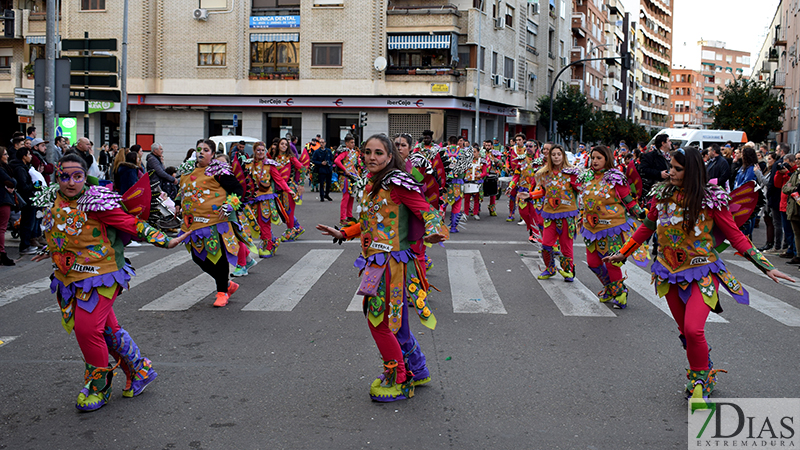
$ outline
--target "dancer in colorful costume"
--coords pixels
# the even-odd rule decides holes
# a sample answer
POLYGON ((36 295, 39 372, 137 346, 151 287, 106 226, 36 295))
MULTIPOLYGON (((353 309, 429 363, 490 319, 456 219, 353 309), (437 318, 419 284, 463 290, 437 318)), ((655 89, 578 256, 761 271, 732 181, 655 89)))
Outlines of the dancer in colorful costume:
POLYGON ((429 160, 432 155, 438 153, 440 150, 440 146, 433 142, 433 131, 429 130, 424 130, 422 133, 422 139, 413 149, 412 153, 422 152, 429 160))
POLYGON ((709 350, 704 331, 705 320, 711 311, 721 313, 722 309, 718 295, 718 284, 723 284, 736 301, 743 304, 749 304, 749 294, 727 269, 718 252, 725 238, 740 253, 774 281, 781 279, 795 281, 777 270, 738 229, 730 210, 729 196, 722 188, 707 183, 707 175, 700 151, 694 146, 672 152, 669 179, 654 186, 649 211, 643 225, 638 228, 619 253, 604 258, 604 262, 621 263, 656 232, 659 241, 658 254, 651 267, 658 297, 665 297, 678 327, 688 360, 686 394, 692 398, 692 408, 706 407, 704 399, 715 389, 717 371, 709 359, 709 350))
MULTIPOLYGON (((49 255, 55 266, 50 290, 56 294, 62 314, 62 325, 69 334, 73 329, 85 362, 84 385, 77 398, 76 407, 81 412, 95 411, 109 402, 112 389, 113 370, 120 365, 127 378, 122 397, 137 397, 157 376, 150 360, 142 356, 140 350, 127 331, 119 325, 112 305, 123 289, 128 289, 134 270, 124 255, 123 232, 164 248, 173 248, 186 238, 187 233, 171 240, 158 230, 122 211, 121 196, 112 190, 98 186, 87 186, 87 165, 80 156, 72 154, 63 157, 57 164, 56 177, 57 183, 38 193, 33 204, 47 210, 43 223, 49 255), (116 360, 115 366, 109 366, 109 353, 116 360)), ((48 254, 41 254, 32 259, 37 262, 46 259, 48 254)))
POLYGON ((457 233, 463 215, 462 210, 462 202, 463 198, 462 189, 464 181, 463 178, 469 166, 472 156, 470 149, 466 148, 462 148, 458 146, 458 137, 454 136, 450 136, 448 140, 449 144, 446 148, 440 150, 439 155, 443 163, 446 176, 446 192, 441 206, 442 212, 446 211, 448 204, 451 208, 450 233, 457 233))
MULTIPOLYGON (((524 144, 526 138, 524 134, 519 133, 514 137, 515 145, 509 149, 506 159, 509 172, 512 177, 519 175, 521 166, 525 160, 528 153, 524 144)), ((509 187, 508 193, 509 197, 509 215, 506 221, 511 222, 515 221, 515 212, 517 204, 517 189, 509 187)))
POLYGON ((488 173, 488 169, 490 165, 486 159, 480 156, 480 148, 472 148, 472 158, 469 167, 465 173, 464 179, 466 188, 466 183, 472 183, 478 185, 478 192, 464 194, 464 208, 468 217, 471 216, 476 220, 480 220, 480 205, 482 201, 482 186, 484 179, 488 173), (471 202, 473 203, 472 208, 469 207, 471 202))
POLYGON ((265 142, 260 141, 253 144, 254 155, 251 163, 246 166, 254 182, 256 192, 253 199, 247 201, 252 206, 259 228, 261 243, 258 249, 259 256, 263 258, 271 258, 280 242, 273 238, 271 227, 273 220, 277 223, 280 219, 274 204, 278 196, 273 189, 273 184, 289 194, 294 201, 300 200, 298 196, 281 175, 277 167, 279 163, 267 157, 267 151, 265 142))
POLYGON ((244 191, 229 165, 214 158, 214 142, 209 140, 204 140, 197 145, 196 169, 181 177, 179 196, 183 218, 182 231, 190 232, 189 241, 186 246, 192 255, 193 261, 205 272, 214 278, 217 290, 214 307, 226 306, 230 296, 238 289, 239 285, 229 280, 229 264, 237 265, 241 241, 248 247, 255 247, 247 233, 242 233, 236 212, 241 208, 244 191))
POLYGON ((547 268, 537 277, 541 279, 548 279, 556 274, 556 270, 554 246, 558 240, 561 254, 559 272, 568 283, 574 280, 573 240, 576 233, 577 219, 579 214, 577 202, 578 194, 582 188, 578 169, 571 166, 565 155, 562 147, 556 144, 551 146, 547 155, 545 165, 537 173, 536 177, 539 186, 530 197, 533 200, 543 198, 544 202, 541 214, 544 220, 542 255, 547 268))
POLYGON ((286 181, 292 190, 277 189, 276 205, 281 217, 287 225, 287 229, 280 238, 283 241, 293 241, 303 233, 304 229, 297 220, 295 216, 296 205, 301 204, 304 187, 306 168, 298 159, 290 153, 288 140, 280 139, 270 147, 269 157, 275 161, 282 178, 286 181))
POLYGON ((525 143, 526 151, 526 157, 519 163, 517 171, 510 184, 508 190, 516 192, 517 201, 521 217, 525 223, 529 234, 529 242, 533 243, 537 243, 541 242, 541 237, 544 224, 542 217, 539 211, 541 207, 541 201, 535 201, 530 197, 529 193, 534 192, 536 185, 536 173, 544 165, 544 158, 539 154, 539 150, 537 145, 534 141, 530 140, 525 143))
POLYGON ((345 226, 348 222, 348 218, 352 218, 352 213, 356 192, 356 182, 360 177, 363 170, 360 158, 359 152, 355 145, 355 138, 349 134, 344 138, 344 146, 339 149, 341 152, 334 161, 335 165, 342 171, 345 178, 342 188, 342 198, 340 206, 340 225, 345 226))
MULTIPOLYGON (((422 184, 424 196, 434 209, 438 210, 441 193, 441 189, 442 181, 439 174, 433 167, 430 161, 421 152, 411 153, 411 148, 412 138, 410 134, 400 133, 394 137, 394 143, 397 150, 401 157, 405 162, 405 169, 417 182, 422 184)), ((433 260, 426 254, 426 247, 420 239, 413 248, 416 253, 419 260, 424 266, 426 272, 434 267, 433 260)))
MULTIPOLYGON (((503 166, 502 163, 502 153, 492 147, 492 141, 487 139, 483 141, 483 148, 484 156, 489 163, 488 173, 495 177, 499 177, 502 171, 503 166)), ((489 215, 493 217, 497 216, 496 209, 496 199, 497 195, 489 195, 489 203, 488 207, 489 215)))
MULTIPOLYGON (((584 188, 582 196, 582 222, 581 233, 586 244, 587 261, 590 269, 596 275, 603 285, 603 289, 598 295, 600 302, 610 302, 616 307, 623 309, 627 306, 627 291, 621 269, 622 263, 603 263, 602 258, 617 252, 622 248, 623 243, 627 241, 635 225, 633 217, 644 220, 645 211, 639 207, 632 195, 625 175, 613 166, 612 150, 603 145, 598 145, 590 151, 591 170, 583 175, 584 188)), ((647 265, 647 250, 643 247, 633 255, 636 262, 642 265, 647 265)))
POLYGON ((323 225, 316 226, 324 235, 333 236, 335 242, 360 237, 362 252, 355 264, 364 274, 358 293, 364 296, 364 312, 368 319, 369 328, 384 361, 384 373, 373 382, 370 389, 370 396, 374 401, 389 402, 409 398, 414 395, 414 385, 430 381, 424 355, 409 329, 408 318, 408 304, 413 304, 424 326, 434 329, 436 320, 426 301, 428 285, 424 272, 411 246, 412 241, 422 239, 430 244, 446 240, 446 228, 442 227, 441 213, 424 200, 421 187, 404 169, 405 164, 391 141, 384 135, 373 135, 365 141, 363 154, 370 178, 357 207, 359 222, 341 230, 323 225))

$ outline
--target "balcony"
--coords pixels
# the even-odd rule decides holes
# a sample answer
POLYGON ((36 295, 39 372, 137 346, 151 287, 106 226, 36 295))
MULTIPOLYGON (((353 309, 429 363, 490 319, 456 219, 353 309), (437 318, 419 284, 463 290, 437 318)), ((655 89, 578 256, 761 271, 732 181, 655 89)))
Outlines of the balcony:
POLYGON ((435 29, 435 31, 461 31, 461 27, 458 26, 458 22, 462 15, 454 5, 446 5, 434 7, 422 5, 416 6, 399 6, 395 5, 388 8, 387 13, 387 31, 396 32, 427 31, 431 29, 435 29))
POLYGON ((576 46, 577 47, 572 47, 571 52, 571 61, 577 61, 585 58, 585 49, 584 47, 576 46))
POLYGON ((573 79, 569 81, 570 86, 573 86, 577 88, 579 92, 584 93, 584 80, 579 80, 573 79))
POLYGON ((776 25, 774 32, 773 45, 778 46, 786 46, 787 43, 786 38, 786 30, 780 25, 776 25))
POLYGON ((786 72, 784 71, 779 71, 775 70, 773 78, 774 84, 774 88, 782 90, 786 88, 786 72))
POLYGON ((606 103, 601 106, 601 110, 607 112, 612 112, 618 115, 622 113, 622 109, 621 105, 616 102, 612 103, 606 103))
POLYGON ((586 17, 584 13, 580 12, 581 13, 572 13, 572 32, 585 39, 587 33, 586 22, 586 17))
POLYGON ((619 14, 623 12, 624 8, 620 0, 608 0, 607 5, 608 9, 611 14, 619 14))
POLYGON ((778 62, 779 58, 779 53, 776 47, 771 47, 769 50, 766 60, 766 61, 773 62, 778 62))
POLYGON ((603 85, 608 86, 612 86, 616 88, 622 90, 623 86, 622 82, 618 79, 612 76, 608 76, 603 78, 603 85))

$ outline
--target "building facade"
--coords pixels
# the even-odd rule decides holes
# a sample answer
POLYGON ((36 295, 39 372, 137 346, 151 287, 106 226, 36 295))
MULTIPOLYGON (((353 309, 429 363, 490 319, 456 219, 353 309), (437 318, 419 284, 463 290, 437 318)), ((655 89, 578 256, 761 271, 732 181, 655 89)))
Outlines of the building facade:
POLYGON ((673 68, 671 72, 672 76, 670 95, 670 107, 671 105, 669 128, 702 128, 702 102, 703 82, 699 71, 688 69, 683 69, 673 68))
MULTIPOLYGON (((521 0, 399 0, 388 2, 381 0, 143 0, 130 3, 127 82, 129 112, 128 142, 148 146, 153 141, 164 144, 167 163, 179 162, 199 137, 230 134, 256 137, 269 141, 290 132, 305 142, 320 133, 334 146, 359 121, 359 111, 369 112, 364 134, 408 132, 418 138, 423 129, 433 129, 437 141, 456 134, 475 140, 476 95, 480 94, 480 140, 495 137, 507 142, 517 132, 542 139, 546 130, 538 126, 537 100, 547 93, 558 71, 567 64, 572 3, 560 0, 539 4, 521 0)), ((60 27, 62 39, 80 39, 90 29, 89 38, 122 38, 123 0, 99 0, 90 2, 63 2, 60 27)), ((119 105, 109 101, 87 111, 83 101, 74 101, 77 135, 84 135, 83 116, 88 114, 88 136, 98 145, 119 140, 119 105)), ((11 77, 25 84, 18 74, 29 60, 23 38, 10 47, 19 63, 11 77)), ((556 90, 568 84, 568 73, 556 81, 556 90)), ((65 51, 64 57, 80 55, 65 51)))
POLYGON ((637 101, 639 105, 636 121, 649 129, 657 129, 667 127, 669 119, 669 95, 670 69, 672 65, 672 42, 673 6, 670 0, 639 0, 639 24, 637 28, 637 49, 636 53, 637 67, 637 101))
POLYGON ((749 73, 750 61, 750 56, 749 52, 727 49, 725 43, 720 41, 704 41, 701 50, 701 62, 703 81, 702 123, 705 128, 710 128, 713 122, 713 115, 709 114, 709 108, 719 103, 718 96, 721 90, 739 77, 744 75, 746 69, 749 73))

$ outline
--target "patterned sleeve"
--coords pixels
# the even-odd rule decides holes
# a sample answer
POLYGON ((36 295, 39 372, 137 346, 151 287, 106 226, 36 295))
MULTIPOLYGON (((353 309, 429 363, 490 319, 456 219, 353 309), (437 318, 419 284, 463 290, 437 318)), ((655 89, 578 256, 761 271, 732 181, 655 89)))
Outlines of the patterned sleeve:
POLYGON ((425 226, 425 236, 438 233, 443 234, 444 223, 443 218, 443 213, 432 206, 426 201, 422 194, 416 191, 412 191, 400 186, 393 186, 390 193, 392 200, 396 203, 405 205, 411 213, 424 222, 425 226))
POLYGON ((730 210, 726 209, 711 209, 714 222, 714 226, 719 227, 726 238, 734 248, 763 272, 766 272, 775 268, 740 230, 736 226, 730 210))
POLYGON ((99 221, 107 225, 137 237, 141 240, 145 241, 157 246, 167 248, 170 239, 163 233, 159 230, 140 220, 124 212, 121 209, 117 208, 111 210, 92 212, 99 221))

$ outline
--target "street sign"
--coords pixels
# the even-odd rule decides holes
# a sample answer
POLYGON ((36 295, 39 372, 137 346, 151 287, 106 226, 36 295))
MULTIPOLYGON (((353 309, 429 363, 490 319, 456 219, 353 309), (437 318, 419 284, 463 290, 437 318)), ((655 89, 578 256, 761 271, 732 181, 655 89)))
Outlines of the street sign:
POLYGON ((17 96, 34 96, 36 90, 32 89, 20 88, 15 88, 13 93, 17 96))
POLYGON ((71 71, 76 72, 99 72, 116 73, 118 70, 117 56, 92 56, 90 57, 82 56, 69 57, 71 64, 71 71))
POLYGON ((34 105, 35 102, 33 98, 23 97, 15 97, 14 100, 14 104, 19 105, 34 105))
POLYGON ((74 89, 70 93, 70 98, 76 100, 86 100, 109 101, 119 103, 121 100, 121 95, 120 90, 105 90, 91 89, 87 91, 74 89), (83 95, 88 93, 88 99, 83 95))
POLYGON ((92 50, 113 51, 117 51, 117 39, 63 39, 61 41, 62 51, 75 51, 92 50))
POLYGON ((71 74, 70 80, 72 86, 82 86, 105 87, 117 87, 117 75, 81 75, 71 74))
MULTIPOLYGON (((69 84, 70 59, 64 58, 58 58, 55 62, 55 90, 54 96, 55 108, 55 113, 59 115, 66 115, 70 113, 69 84)), ((35 59, 35 111, 40 114, 45 112, 44 102, 45 92, 45 65, 46 61, 41 58, 35 59)))
POLYGON ((238 114, 233 114, 233 127, 238 127, 238 114))
POLYGON ((20 116, 30 117, 34 116, 34 111, 26 108, 17 108, 16 111, 17 115, 20 116))
POLYGON ((32 117, 20 116, 18 118, 18 123, 32 123, 32 117))

